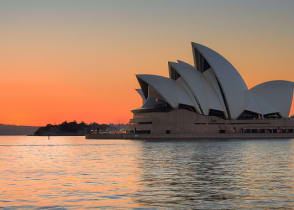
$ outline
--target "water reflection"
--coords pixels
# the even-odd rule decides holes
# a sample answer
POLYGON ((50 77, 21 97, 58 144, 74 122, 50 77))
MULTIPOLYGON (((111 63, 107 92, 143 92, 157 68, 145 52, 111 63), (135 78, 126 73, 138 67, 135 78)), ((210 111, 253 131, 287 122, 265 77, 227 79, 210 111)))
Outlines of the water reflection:
POLYGON ((245 208, 256 207, 260 208, 279 207, 284 208, 289 207, 294 207, 294 200, 293 185, 294 171, 292 166, 293 162, 293 141, 289 140, 283 140, 243 141, 235 140, 233 141, 168 142, 144 142, 142 145, 142 157, 139 162, 142 172, 140 189, 136 193, 135 198, 136 202, 155 207, 198 208, 245 208))
POLYGON ((117 209, 122 208, 143 208, 156 207, 182 209, 190 208, 197 209, 281 208, 294 208, 294 153, 294 140, 247 140, 182 142, 171 141, 159 142, 116 140, 86 140, 82 137, 53 137, 49 140, 45 137, 0 137, 0 207, 33 208, 68 208, 72 209, 99 208, 117 209))
POLYGON ((0 182, 0 207, 13 207, 22 208, 43 207, 54 208, 59 207, 72 208, 101 207, 106 206, 114 208, 125 207, 139 207, 140 205, 134 203, 129 194, 136 191, 137 166, 136 159, 136 144, 129 144, 128 141, 111 141, 111 140, 95 142, 87 142, 81 137, 52 137, 49 142, 46 138, 24 138, 20 142, 18 138, 8 140, 1 136, 0 143, 0 171, 1 175, 0 182))

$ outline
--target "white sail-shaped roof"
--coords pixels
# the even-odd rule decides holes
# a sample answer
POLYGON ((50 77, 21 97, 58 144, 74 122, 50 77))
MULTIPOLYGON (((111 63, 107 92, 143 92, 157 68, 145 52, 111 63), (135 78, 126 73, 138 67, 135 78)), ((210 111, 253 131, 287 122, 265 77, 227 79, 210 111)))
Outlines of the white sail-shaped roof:
POLYGON ((180 104, 192 106, 190 107, 181 106, 184 108, 189 108, 194 107, 193 111, 196 111, 205 115, 212 115, 224 117, 231 119, 242 119, 251 113, 253 117, 270 114, 265 118, 275 116, 277 112, 283 117, 288 117, 291 107, 294 87, 293 82, 285 81, 273 81, 262 83, 249 90, 246 85, 241 76, 233 66, 222 56, 216 52, 202 45, 196 43, 192 43, 195 67, 182 61, 175 63, 169 62, 169 67, 170 79, 165 77, 152 75, 137 75, 141 88, 138 92, 146 103, 144 103, 146 106, 151 104, 152 106, 160 101, 165 104, 166 102, 173 108, 179 108, 180 104))
POLYGON ((175 81, 178 86, 185 92, 193 104, 194 109, 199 113, 202 113, 200 106, 193 93, 186 82, 181 76, 180 78, 179 78, 175 81))
POLYGON ((258 98, 262 99, 265 103, 269 105, 273 108, 270 113, 268 110, 267 113, 264 114, 267 114, 276 112, 280 113, 282 117, 288 117, 290 112, 292 102, 293 94, 294 83, 289 81, 277 80, 275 81, 271 81, 260 84, 254 87, 249 90, 256 98, 258 98))
POLYGON ((222 56, 216 52, 202 45, 196 43, 192 43, 194 58, 195 66, 198 67, 197 69, 203 72, 207 69, 211 68, 214 74, 218 84, 220 88, 228 111, 231 118, 235 119, 243 112, 246 101, 246 94, 248 89, 244 81, 236 69, 222 56), (205 59, 199 59, 198 53, 205 59), (199 69, 199 62, 203 68, 199 69))
POLYGON ((143 103, 143 105, 146 101, 146 99, 142 90, 140 89, 136 89, 136 92, 141 96, 143 103))
POLYGON ((142 75, 136 75, 141 87, 142 91, 143 92, 145 97, 148 98, 148 86, 149 84, 171 107, 176 108, 178 108, 179 104, 189 105, 190 106, 194 106, 193 102, 191 100, 187 94, 185 92, 175 81, 165 77, 154 75, 140 74, 142 75))
POLYGON ((201 73, 198 71, 192 66, 184 62, 180 61, 177 62, 179 63, 175 63, 169 62, 169 66, 170 76, 171 78, 174 74, 173 71, 174 71, 178 72, 176 73, 181 76, 192 93, 196 101, 200 108, 202 114, 208 115, 210 109, 213 109, 225 112, 225 108, 223 104, 219 101, 216 93, 214 90, 201 73))
POLYGON ((269 104, 262 98, 257 95, 253 92, 248 91, 247 93, 245 107, 244 105, 244 110, 250 111, 255 113, 264 115, 266 114, 273 113, 277 112, 276 109, 269 104))

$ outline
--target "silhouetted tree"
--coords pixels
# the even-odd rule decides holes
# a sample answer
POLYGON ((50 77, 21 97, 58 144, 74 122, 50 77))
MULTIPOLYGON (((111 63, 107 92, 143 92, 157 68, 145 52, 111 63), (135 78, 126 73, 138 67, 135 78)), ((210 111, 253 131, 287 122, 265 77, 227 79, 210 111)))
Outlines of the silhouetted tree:
POLYGON ((58 125, 47 124, 45 127, 41 127, 33 134, 36 135, 43 136, 52 135, 50 136, 59 135, 84 135, 88 134, 91 130, 103 130, 103 131, 107 130, 112 129, 109 125, 105 124, 99 124, 95 123, 87 124, 85 122, 77 123, 76 121, 70 122, 65 121, 58 125))

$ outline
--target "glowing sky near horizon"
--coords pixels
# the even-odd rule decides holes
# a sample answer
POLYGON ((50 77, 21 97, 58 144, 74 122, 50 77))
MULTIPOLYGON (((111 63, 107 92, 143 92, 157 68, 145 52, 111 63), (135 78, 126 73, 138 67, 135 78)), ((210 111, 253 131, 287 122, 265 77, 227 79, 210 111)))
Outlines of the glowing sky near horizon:
POLYGON ((44 125, 48 123, 59 123, 65 120, 106 123, 126 123, 132 115, 130 110, 140 106, 141 100, 134 89, 139 87, 135 77, 136 73, 147 73, 168 76, 167 62, 179 59, 193 64, 190 41, 207 45, 224 55, 238 70, 249 87, 270 80, 294 80, 294 41, 294 0, 250 0, 246 1, 230 0, 151 0, 147 1, 139 0, 96 0, 53 0, 47 1, 33 0, 2 0, 0 4, 0 89, 1 106, 0 113, 0 124, 44 125))

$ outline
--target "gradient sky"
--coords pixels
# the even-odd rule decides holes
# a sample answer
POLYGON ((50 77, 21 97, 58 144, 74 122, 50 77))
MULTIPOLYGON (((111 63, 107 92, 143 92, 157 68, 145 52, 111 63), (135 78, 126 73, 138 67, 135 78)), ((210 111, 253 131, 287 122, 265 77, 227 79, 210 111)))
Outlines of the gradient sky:
POLYGON ((294 81, 294 39, 294 0, 288 0, 151 0, 50 0, 46 1, 38 0, 1 0, 0 5, 0 94, 1 101, 0 112, 0 123, 30 125, 42 125, 72 120, 103 123, 126 123, 132 115, 130 110, 141 105, 141 100, 134 89, 139 87, 135 77, 136 73, 148 73, 168 76, 167 62, 179 59, 192 63, 191 41, 207 45, 224 55, 239 71, 249 88, 261 82, 280 79, 294 81))

